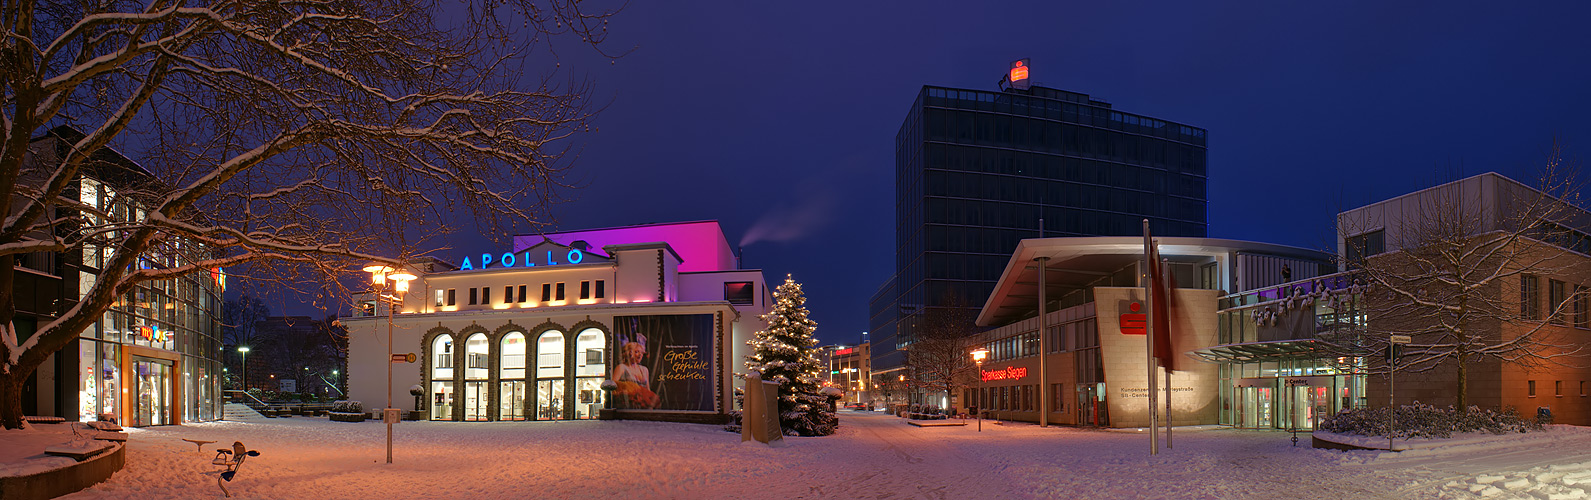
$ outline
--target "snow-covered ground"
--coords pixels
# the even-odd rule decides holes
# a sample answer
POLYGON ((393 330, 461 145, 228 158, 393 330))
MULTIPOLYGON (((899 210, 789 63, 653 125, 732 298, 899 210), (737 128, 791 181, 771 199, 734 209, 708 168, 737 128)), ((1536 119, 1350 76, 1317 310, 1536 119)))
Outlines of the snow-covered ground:
POLYGON ((318 418, 277 419, 261 423, 223 422, 131 430, 126 468, 109 481, 65 498, 206 498, 220 495, 211 461, 216 447, 238 440, 262 454, 249 459, 229 488, 237 498, 929 498, 1222 498, 1581 498, 1591 486, 1591 430, 1560 426, 1522 441, 1516 437, 1399 453, 1311 449, 1306 434, 1294 448, 1287 433, 1219 429, 1179 431, 1171 449, 1149 457, 1147 437, 1139 433, 1039 427, 1023 424, 928 428, 909 427, 902 419, 871 413, 842 412, 840 433, 825 438, 786 438, 790 446, 777 448, 741 443, 739 436, 714 426, 618 421, 450 423, 406 422, 396 426, 395 464, 384 464, 384 426, 379 423, 337 423, 318 418), (219 441, 199 452, 181 437, 219 441))

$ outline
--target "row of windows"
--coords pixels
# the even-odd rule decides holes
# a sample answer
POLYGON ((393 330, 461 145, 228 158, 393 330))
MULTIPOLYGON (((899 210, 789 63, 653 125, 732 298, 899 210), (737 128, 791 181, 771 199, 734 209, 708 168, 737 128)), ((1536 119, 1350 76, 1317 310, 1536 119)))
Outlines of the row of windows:
POLYGON ((923 144, 923 162, 903 162, 897 166, 899 180, 924 168, 961 172, 1015 176, 1027 179, 1044 179, 1151 192, 1159 192, 1203 199, 1207 193, 1205 176, 1201 172, 1182 173, 1121 163, 1036 153, 938 143, 923 144))
MULTIPOLYGON (((1205 222, 1205 180, 1199 177, 1177 176, 1155 184, 1168 184, 1179 187, 1174 190, 1128 188, 1067 180, 1036 179, 1017 175, 994 175, 972 172, 937 170, 931 165, 925 173, 925 195, 990 200, 1060 207, 1119 212, 1205 222)), ((932 212, 924 216, 934 220, 932 212)))
POLYGON ((1086 95, 1062 91, 1058 93, 1044 89, 1035 89, 1032 93, 1038 96, 1055 98, 1060 100, 1042 98, 1010 93, 999 93, 930 87, 925 90, 926 96, 920 96, 920 105, 950 107, 1022 116, 1039 117, 1179 141, 1204 146, 1207 134, 1203 129, 1165 122, 1161 120, 1110 110, 1107 104, 1088 99, 1086 95))
MULTIPOLYGON (((605 280, 589 280, 579 282, 579 299, 584 300, 605 298, 606 291, 605 280)), ((566 282, 561 282, 541 284, 539 302, 545 303, 566 300, 566 282)), ((531 302, 528 285, 508 285, 503 287, 503 297, 502 304, 523 303, 531 302), (519 293, 516 299, 515 290, 519 293)), ((492 287, 468 288, 468 305, 493 305, 492 287)), ((434 296, 434 306, 439 307, 457 305, 456 289, 435 289, 434 296)))
POLYGON ((1205 175, 1205 148, 1158 139, 1118 133, 1074 124, 974 112, 937 109, 930 108, 924 114, 924 138, 928 141, 994 147, 1005 147, 1052 154, 1058 154, 1164 168, 1173 172, 1205 175))
MULTIPOLYGON (((1049 325, 1047 329, 1049 352, 1056 353, 1098 347, 1099 343, 1096 318, 1080 320, 1057 325, 1049 325)), ((1005 361, 1038 355, 1040 347, 1040 341, 1037 331, 1030 331, 985 343, 982 348, 989 350, 989 361, 1005 361)))
POLYGON ((1569 325, 1579 328, 1591 328, 1591 289, 1582 285, 1576 285, 1553 279, 1547 279, 1547 302, 1542 304, 1541 279, 1538 275, 1521 275, 1520 299, 1521 307, 1521 318, 1529 320, 1546 320, 1554 324, 1569 325))
MULTIPOLYGON (((1037 411, 1039 384, 1014 386, 971 388, 966 390, 965 399, 967 408, 976 408, 987 411, 1037 411)), ((1051 383, 1050 413, 1065 412, 1067 398, 1063 383, 1051 383)))
MULTIPOLYGON (((1553 381, 1555 397, 1564 397, 1564 380, 1553 381)), ((1527 397, 1537 397, 1537 381, 1533 380, 1527 381, 1528 387, 1527 397)), ((1579 381, 1579 397, 1588 397, 1587 389, 1587 385, 1586 381, 1579 381)))

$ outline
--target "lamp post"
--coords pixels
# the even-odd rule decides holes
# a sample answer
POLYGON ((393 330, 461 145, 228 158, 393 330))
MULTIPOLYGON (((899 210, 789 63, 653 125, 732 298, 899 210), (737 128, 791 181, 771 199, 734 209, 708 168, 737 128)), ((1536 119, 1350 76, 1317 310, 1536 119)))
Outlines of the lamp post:
POLYGON ((386 463, 392 464, 392 420, 387 414, 394 412, 391 401, 392 383, 393 316, 396 306, 402 303, 404 294, 408 291, 408 282, 417 277, 405 271, 393 272, 394 268, 381 264, 372 264, 362 269, 372 274, 371 286, 376 295, 377 303, 386 300, 383 294, 390 281, 396 299, 388 303, 387 340, 387 355, 386 359, 387 369, 386 400, 383 415, 383 419, 386 425, 386 463))
POLYGON ((982 390, 982 378, 981 367, 988 354, 989 350, 982 348, 971 351, 971 356, 977 368, 978 388, 978 407, 976 411, 978 424, 978 432, 981 432, 981 418, 983 397, 982 390))
POLYGON ((247 368, 246 357, 251 348, 247 346, 241 346, 236 349, 242 356, 242 361, 243 367, 242 371, 243 377, 242 384, 244 392, 246 393, 248 389, 247 382, 248 382, 247 375, 247 368))

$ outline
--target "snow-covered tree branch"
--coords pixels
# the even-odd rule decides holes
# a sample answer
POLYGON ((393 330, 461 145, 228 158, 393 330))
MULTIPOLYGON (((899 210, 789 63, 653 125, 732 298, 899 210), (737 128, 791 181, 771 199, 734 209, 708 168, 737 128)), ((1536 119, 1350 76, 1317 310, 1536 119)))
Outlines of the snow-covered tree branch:
POLYGON ((464 215, 486 229, 545 224, 542 208, 556 199, 573 156, 568 138, 586 131, 595 106, 585 81, 559 83, 554 42, 602 50, 610 10, 577 0, 515 0, 487 3, 365 0, 84 2, 21 0, 7 3, 0 21, 0 73, 5 99, 0 106, 0 191, 8 198, 0 217, 0 427, 20 428, 20 384, 41 362, 93 324, 138 282, 248 263, 255 279, 339 284, 337 273, 361 261, 386 261, 455 228, 451 222, 464 215), (38 251, 81 257, 98 275, 78 300, 25 338, 15 330, 14 268, 20 256, 38 251), (150 255, 168 256, 173 264, 147 266, 150 255))

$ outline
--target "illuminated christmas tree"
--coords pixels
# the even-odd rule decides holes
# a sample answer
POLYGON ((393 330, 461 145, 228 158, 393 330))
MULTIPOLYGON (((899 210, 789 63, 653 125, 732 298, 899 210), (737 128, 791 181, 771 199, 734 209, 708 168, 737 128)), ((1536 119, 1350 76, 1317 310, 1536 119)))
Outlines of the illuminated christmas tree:
POLYGON ((756 332, 750 343, 753 353, 747 357, 747 370, 753 374, 760 374, 763 381, 779 382, 778 399, 782 428, 787 435, 818 436, 833 434, 838 423, 833 413, 829 411, 826 397, 820 394, 820 365, 817 355, 818 342, 813 336, 815 325, 804 306, 805 298, 800 285, 790 275, 774 292, 774 309, 761 317, 769 325, 766 330, 756 332))

